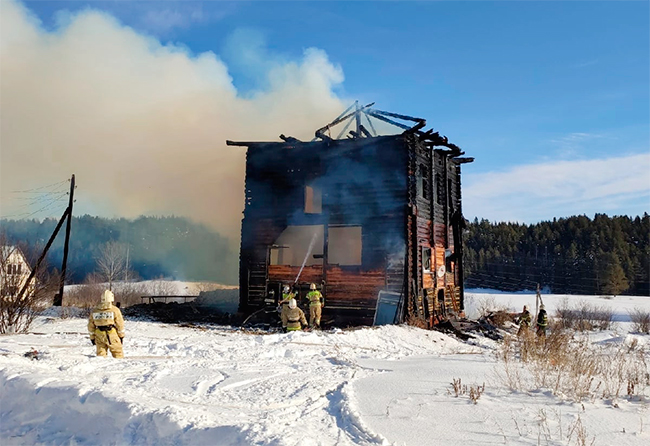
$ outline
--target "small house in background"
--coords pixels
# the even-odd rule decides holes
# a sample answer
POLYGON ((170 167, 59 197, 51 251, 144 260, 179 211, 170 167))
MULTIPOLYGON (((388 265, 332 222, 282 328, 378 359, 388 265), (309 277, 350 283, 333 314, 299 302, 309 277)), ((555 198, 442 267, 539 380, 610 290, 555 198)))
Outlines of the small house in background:
POLYGON ((324 296, 323 326, 366 325, 420 321, 429 326, 464 310, 461 230, 464 225, 461 204, 461 165, 474 159, 461 157, 465 153, 438 133, 424 130, 425 120, 378 110, 354 104, 330 124, 316 131, 315 140, 304 142, 281 134, 278 142, 226 142, 230 145, 247 147, 244 214, 242 225, 240 260, 240 312, 251 314, 278 300, 283 285, 295 286, 303 298, 311 283, 316 283, 324 296), (372 121, 399 127, 401 133, 378 137, 372 121), (333 127, 348 122, 337 137, 332 136, 333 127), (343 136, 352 123, 353 129, 343 136))
MULTIPOLYGON (((24 287, 31 274, 31 269, 21 249, 15 246, 3 245, 0 248, 0 295, 3 300, 10 300, 17 297, 22 288, 24 287)), ((35 280, 33 277, 30 284, 26 290, 26 295, 33 293, 35 285, 35 280)))

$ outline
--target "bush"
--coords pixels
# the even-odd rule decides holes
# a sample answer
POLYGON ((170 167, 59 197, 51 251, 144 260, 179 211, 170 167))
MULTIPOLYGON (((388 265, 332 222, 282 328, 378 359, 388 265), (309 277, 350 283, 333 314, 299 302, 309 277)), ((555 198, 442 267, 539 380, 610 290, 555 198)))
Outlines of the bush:
POLYGON ((606 306, 601 306, 591 305, 584 301, 579 302, 577 305, 569 305, 568 299, 565 298, 556 309, 556 317, 561 328, 580 331, 607 330, 612 326, 613 310, 606 306))
POLYGON ((650 312, 643 310, 639 308, 635 308, 629 312, 630 319, 633 324, 633 330, 634 332, 647 334, 650 333, 650 312))

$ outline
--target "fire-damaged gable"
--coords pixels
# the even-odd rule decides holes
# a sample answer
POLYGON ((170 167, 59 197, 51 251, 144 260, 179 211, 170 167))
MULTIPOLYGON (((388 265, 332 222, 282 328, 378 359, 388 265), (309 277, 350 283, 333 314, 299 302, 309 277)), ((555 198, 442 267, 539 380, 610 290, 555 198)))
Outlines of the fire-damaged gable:
POLYGON ((316 131, 320 140, 304 142, 282 136, 283 142, 228 142, 228 144, 247 146, 246 181, 246 198, 242 230, 240 261, 240 311, 249 314, 276 303, 283 285, 295 286, 302 300, 312 282, 316 284, 324 296, 323 326, 365 325, 400 322, 414 316, 431 325, 450 311, 458 313, 463 309, 461 231, 463 221, 460 203, 460 165, 462 152, 436 133, 419 131, 425 125, 423 120, 357 106, 347 117, 356 120, 356 129, 348 139, 334 139, 325 135, 332 125, 316 131), (360 123, 361 118, 378 115, 397 125, 390 117, 415 120, 417 124, 398 135, 374 136, 360 123))

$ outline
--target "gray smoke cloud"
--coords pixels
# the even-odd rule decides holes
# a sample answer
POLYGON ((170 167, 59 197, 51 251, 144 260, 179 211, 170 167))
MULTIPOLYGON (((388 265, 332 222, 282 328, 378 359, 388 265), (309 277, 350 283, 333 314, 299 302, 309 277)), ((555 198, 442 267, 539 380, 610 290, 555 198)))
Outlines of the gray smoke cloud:
POLYGON ((212 52, 195 55, 182 46, 168 45, 124 25, 105 12, 87 10, 69 17, 53 31, 46 30, 25 6, 12 0, 0 2, 0 217, 11 217, 23 203, 17 202, 14 191, 54 183, 77 174, 76 213, 131 218, 141 215, 182 215, 207 224, 237 241, 244 199, 245 148, 225 146, 225 140, 277 140, 280 133, 310 140, 314 130, 337 116, 349 102, 341 100, 332 89, 343 82, 342 69, 331 62, 323 50, 308 48, 301 59, 269 65, 264 90, 242 97, 235 88, 226 65, 212 52))

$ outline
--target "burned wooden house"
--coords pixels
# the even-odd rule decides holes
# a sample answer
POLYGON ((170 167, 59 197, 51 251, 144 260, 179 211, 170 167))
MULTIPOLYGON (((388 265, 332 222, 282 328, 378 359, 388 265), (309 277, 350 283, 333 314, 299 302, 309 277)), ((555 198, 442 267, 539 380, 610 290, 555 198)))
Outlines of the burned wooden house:
POLYGON ((465 221, 462 215, 460 165, 473 160, 437 132, 423 130, 425 120, 382 111, 354 104, 332 123, 318 130, 314 141, 306 142, 282 135, 279 142, 227 142, 227 144, 247 147, 244 215, 242 225, 240 263, 240 312, 251 314, 277 302, 283 285, 294 286, 302 298, 314 282, 324 295, 323 325, 330 326, 367 325, 419 320, 430 326, 452 314, 463 313, 463 274, 461 232, 465 221), (402 133, 377 137, 373 119, 399 127, 402 133), (347 121, 347 125, 338 137, 332 137, 332 128, 347 121), (355 129, 341 139, 352 122, 355 129))

